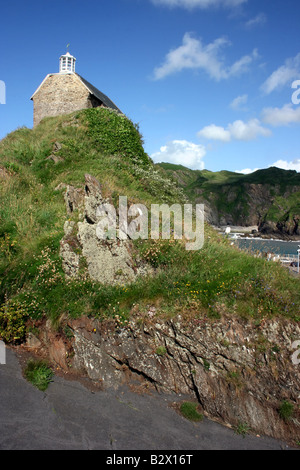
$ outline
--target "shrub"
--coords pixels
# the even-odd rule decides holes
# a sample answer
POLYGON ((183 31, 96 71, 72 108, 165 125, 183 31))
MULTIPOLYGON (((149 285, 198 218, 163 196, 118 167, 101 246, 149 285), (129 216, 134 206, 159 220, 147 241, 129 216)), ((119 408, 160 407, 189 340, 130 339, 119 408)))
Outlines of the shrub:
POLYGON ((21 341, 25 338, 26 330, 26 323, 28 316, 26 309, 17 301, 11 301, 4 305, 0 309, 0 335, 4 341, 9 342, 21 341))
POLYGON ((142 138, 137 125, 133 124, 132 121, 125 116, 118 113, 113 110, 100 108, 91 109, 85 110, 85 115, 89 125, 89 134, 94 140, 100 150, 106 154, 123 156, 128 158, 133 162, 140 165, 149 166, 151 162, 144 150, 142 138))

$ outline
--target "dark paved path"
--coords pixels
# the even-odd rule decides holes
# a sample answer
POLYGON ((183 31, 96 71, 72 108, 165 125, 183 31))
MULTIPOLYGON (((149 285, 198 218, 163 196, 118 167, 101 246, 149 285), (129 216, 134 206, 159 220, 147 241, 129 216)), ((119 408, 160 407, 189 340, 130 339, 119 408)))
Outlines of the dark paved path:
POLYGON ((251 449, 263 450, 290 449, 286 444, 269 438, 252 436, 248 435, 244 438, 227 428, 206 419, 196 424, 190 422, 179 415, 169 406, 174 397, 151 394, 140 395, 132 392, 126 387, 117 390, 91 391, 79 382, 66 380, 56 375, 46 392, 39 391, 24 379, 18 359, 13 350, 6 349, 6 364, 0 366, 0 449, 22 449, 76 450, 94 449, 114 451, 123 450, 217 450, 242 450, 251 449))

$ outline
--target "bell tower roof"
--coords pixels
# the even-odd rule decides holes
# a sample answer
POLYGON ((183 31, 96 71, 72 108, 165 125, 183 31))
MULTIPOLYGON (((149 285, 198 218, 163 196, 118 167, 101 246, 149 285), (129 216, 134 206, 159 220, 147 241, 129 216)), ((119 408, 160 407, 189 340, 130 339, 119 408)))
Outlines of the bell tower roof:
POLYGON ((76 58, 73 56, 68 52, 66 54, 62 55, 61 56, 59 60, 59 73, 75 73, 75 66, 76 58))

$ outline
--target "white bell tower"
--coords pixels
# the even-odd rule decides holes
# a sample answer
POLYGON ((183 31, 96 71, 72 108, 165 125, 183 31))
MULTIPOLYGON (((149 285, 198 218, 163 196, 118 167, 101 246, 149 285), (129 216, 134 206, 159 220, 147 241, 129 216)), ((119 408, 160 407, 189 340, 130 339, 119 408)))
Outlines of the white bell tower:
POLYGON ((66 54, 61 56, 60 59, 59 73, 75 73, 75 66, 76 58, 72 56, 68 51, 66 54))

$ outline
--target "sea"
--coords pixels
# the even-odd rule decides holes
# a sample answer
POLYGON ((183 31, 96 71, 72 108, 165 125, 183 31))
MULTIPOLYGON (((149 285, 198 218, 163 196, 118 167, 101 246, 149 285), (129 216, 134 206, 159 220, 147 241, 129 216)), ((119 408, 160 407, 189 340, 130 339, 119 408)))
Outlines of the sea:
POLYGON ((242 237, 232 234, 230 237, 235 244, 241 248, 255 253, 270 253, 284 257, 292 257, 296 259, 299 256, 297 251, 300 247, 300 241, 286 241, 275 239, 266 239, 247 237, 242 237))

